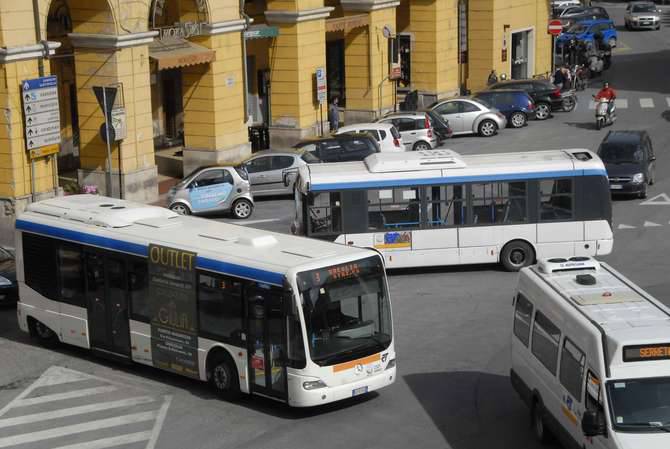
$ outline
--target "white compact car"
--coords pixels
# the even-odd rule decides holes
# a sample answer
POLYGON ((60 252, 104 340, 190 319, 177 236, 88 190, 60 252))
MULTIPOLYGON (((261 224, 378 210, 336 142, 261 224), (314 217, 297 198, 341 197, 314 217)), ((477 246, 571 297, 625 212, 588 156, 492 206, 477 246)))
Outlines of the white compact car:
POLYGON ((406 150, 400 134, 396 127, 390 123, 359 123, 339 128, 336 134, 351 133, 351 132, 362 133, 369 133, 378 143, 382 152, 401 152, 406 150))

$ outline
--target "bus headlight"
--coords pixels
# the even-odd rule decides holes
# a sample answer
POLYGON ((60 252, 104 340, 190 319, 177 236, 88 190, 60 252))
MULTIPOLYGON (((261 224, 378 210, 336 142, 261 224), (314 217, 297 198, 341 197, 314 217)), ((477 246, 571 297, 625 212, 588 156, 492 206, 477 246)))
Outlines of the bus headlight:
POLYGON ((327 386, 322 380, 318 380, 316 381, 307 381, 303 382, 303 388, 306 390, 314 390, 327 387, 327 386))
POLYGON ((388 370, 394 368, 396 365, 396 359, 391 359, 388 363, 385 369, 388 370))
POLYGON ((632 183, 635 184, 641 184, 643 181, 644 183, 644 174, 642 173, 636 173, 632 178, 632 183))

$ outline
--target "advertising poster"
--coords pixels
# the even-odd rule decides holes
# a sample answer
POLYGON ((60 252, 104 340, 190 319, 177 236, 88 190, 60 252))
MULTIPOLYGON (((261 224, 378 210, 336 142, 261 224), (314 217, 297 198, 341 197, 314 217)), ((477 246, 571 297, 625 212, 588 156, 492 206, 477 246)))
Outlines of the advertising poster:
POLYGON ((198 378, 196 280, 195 264, 196 260, 196 253, 157 245, 149 245, 149 303, 151 320, 152 346, 152 359, 154 366, 186 376, 198 378))

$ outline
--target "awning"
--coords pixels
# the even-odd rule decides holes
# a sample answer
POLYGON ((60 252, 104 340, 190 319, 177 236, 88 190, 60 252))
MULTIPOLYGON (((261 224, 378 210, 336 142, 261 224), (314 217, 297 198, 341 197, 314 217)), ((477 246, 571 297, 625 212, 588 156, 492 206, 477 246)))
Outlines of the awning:
POLYGON ((278 27, 274 26, 270 26, 265 24, 250 25, 247 30, 244 31, 244 39, 250 39, 273 38, 278 36, 279 32, 278 27))
POLYGON ((158 70, 182 67, 211 62, 215 60, 215 51, 180 38, 166 40, 154 40, 149 46, 149 57, 156 61, 158 70))
POLYGON ((341 31, 348 32, 353 29, 356 28, 368 26, 369 22, 369 18, 368 14, 359 14, 361 15, 356 15, 338 18, 328 19, 326 21, 326 32, 334 32, 341 31))

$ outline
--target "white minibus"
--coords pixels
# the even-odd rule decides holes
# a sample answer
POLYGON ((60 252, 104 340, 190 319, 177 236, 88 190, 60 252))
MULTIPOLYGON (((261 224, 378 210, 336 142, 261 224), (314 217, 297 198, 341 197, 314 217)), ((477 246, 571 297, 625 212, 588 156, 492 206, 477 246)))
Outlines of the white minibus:
POLYGON ((532 429, 540 441, 544 441, 553 436, 562 442, 565 447, 602 449, 657 449, 670 447, 670 309, 606 264, 589 257, 542 259, 538 264, 521 270, 514 300, 513 325, 511 348, 511 380, 515 389, 531 410, 532 429))
POLYGON ((167 209, 92 195, 75 195, 33 203, 16 220, 16 261, 19 286, 18 319, 20 328, 47 344, 61 342, 90 349, 102 356, 149 365, 210 383, 223 398, 235 398, 241 392, 265 396, 296 406, 313 406, 364 394, 394 383, 396 370, 390 302, 383 260, 377 252, 180 215, 167 209))

